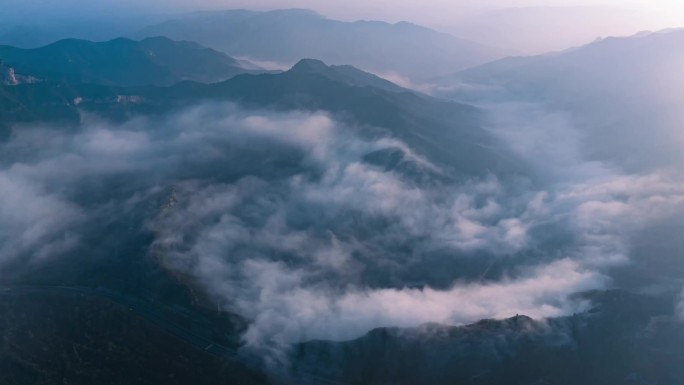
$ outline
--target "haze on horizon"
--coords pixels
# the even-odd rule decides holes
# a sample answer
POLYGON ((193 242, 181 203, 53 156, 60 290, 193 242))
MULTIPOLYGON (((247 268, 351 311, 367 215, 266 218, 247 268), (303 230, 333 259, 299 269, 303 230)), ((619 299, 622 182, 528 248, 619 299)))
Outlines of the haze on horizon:
POLYGON ((377 20, 390 22, 407 21, 419 24, 474 41, 517 51, 523 54, 537 54, 587 43, 599 37, 631 35, 646 30, 652 31, 684 26, 684 3, 676 0, 510 0, 486 0, 475 2, 460 0, 430 0, 418 2, 408 0, 340 1, 306 0, 199 0, 191 2, 180 0, 150 0, 143 3, 130 0, 106 0, 95 2, 80 0, 41 1, 3 0, 4 7, 0 22, 6 25, 38 25, 48 23, 106 19, 116 23, 141 26, 151 20, 159 20, 194 11, 237 9, 266 10, 294 8, 310 9, 330 18, 348 21, 363 20, 377 20))

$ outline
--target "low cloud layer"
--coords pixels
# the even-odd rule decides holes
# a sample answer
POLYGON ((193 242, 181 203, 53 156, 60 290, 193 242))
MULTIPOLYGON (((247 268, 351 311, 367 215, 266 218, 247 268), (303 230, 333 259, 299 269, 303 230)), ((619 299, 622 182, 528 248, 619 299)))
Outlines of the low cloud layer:
POLYGON ((1 261, 5 264, 14 262, 21 257, 27 257, 33 260, 42 260, 66 252, 78 242, 78 233, 71 233, 69 229, 82 223, 85 215, 76 205, 46 193, 40 187, 16 175, 11 171, 0 173, 0 194, 2 198, 0 205, 0 216, 3 224, 0 228, 0 251, 1 261))
POLYGON ((118 220, 152 235, 146 252, 172 271, 190 277, 224 308, 245 316, 251 323, 244 337, 247 347, 262 352, 307 339, 351 339, 379 326, 415 326, 428 322, 463 324, 486 318, 525 314, 535 317, 552 317, 584 310, 590 305, 572 294, 610 286, 609 269, 629 262, 631 235, 650 223, 682 211, 684 203, 684 185, 676 173, 665 169, 637 175, 627 174, 612 166, 582 160, 581 140, 566 117, 535 110, 532 106, 496 106, 490 128, 531 165, 529 175, 491 175, 458 183, 447 177, 445 168, 393 137, 369 139, 358 128, 340 124, 324 113, 279 113, 243 110, 231 105, 207 105, 191 108, 160 119, 134 119, 116 126, 85 115, 82 127, 74 133, 39 127, 18 127, 11 139, 1 145, 0 174, 0 268, 9 269, 18 263, 56 260, 76 250, 95 249, 102 238, 123 244, 131 232, 110 233, 106 229, 118 220))

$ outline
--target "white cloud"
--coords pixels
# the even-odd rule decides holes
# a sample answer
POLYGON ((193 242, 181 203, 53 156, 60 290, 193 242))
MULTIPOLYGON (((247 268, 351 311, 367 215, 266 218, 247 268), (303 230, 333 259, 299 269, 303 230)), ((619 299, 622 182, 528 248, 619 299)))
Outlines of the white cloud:
POLYGON ((7 155, 0 169, 0 261, 12 261, 25 255, 40 258, 57 256, 73 248, 84 235, 101 230, 98 220, 125 213, 161 195, 165 200, 145 219, 156 240, 150 249, 166 267, 193 277, 215 300, 252 320, 245 338, 252 348, 279 347, 284 343, 315 338, 352 339, 378 326, 415 326, 425 322, 461 324, 488 317, 504 317, 520 314, 546 318, 582 310, 587 304, 572 298, 573 293, 607 286, 606 268, 628 261, 631 233, 659 219, 682 211, 683 181, 676 173, 660 171, 634 176, 602 164, 584 161, 580 148, 582 138, 571 131, 573 125, 560 115, 546 115, 535 124, 526 111, 505 111, 517 119, 501 119, 491 128, 543 175, 539 180, 493 175, 452 183, 442 167, 397 138, 366 138, 323 113, 276 113, 264 111, 244 111, 229 105, 208 105, 185 110, 160 120, 135 119, 119 126, 90 120, 79 134, 49 134, 38 152, 35 139, 50 131, 26 129, 0 148, 7 155), (364 162, 366 154, 389 149, 401 152, 403 162, 419 172, 444 177, 419 181, 397 169, 390 170, 364 162), (95 189, 87 208, 79 197, 85 185, 95 189), (96 190, 113 177, 122 191, 96 190), (496 262, 503 268, 492 276, 486 275, 496 262))
MULTIPOLYGON (((544 167, 566 164, 562 180, 536 189, 491 176, 458 184, 419 185, 395 172, 383 170, 362 161, 364 153, 388 146, 413 154, 409 146, 388 138, 371 143, 349 134, 354 131, 319 115, 299 115, 293 119, 259 115, 240 120, 228 119, 234 133, 254 135, 301 149, 307 154, 309 165, 322 172, 316 178, 300 172, 277 182, 254 178, 224 185, 180 184, 181 204, 150 223, 157 233, 158 250, 171 266, 193 273, 220 301, 231 304, 253 321, 245 340, 262 347, 274 341, 282 343, 312 338, 353 338, 374 327, 394 325, 414 326, 424 322, 466 323, 485 317, 507 317, 517 313, 545 317, 577 311, 585 304, 571 301, 571 293, 605 286, 608 279, 600 273, 605 266, 625 262, 629 250, 627 240, 632 222, 623 215, 640 216, 646 209, 658 213, 652 205, 653 191, 642 191, 637 187, 647 185, 665 195, 662 205, 678 200, 674 180, 663 180, 656 189, 653 177, 620 175, 601 165, 573 164, 582 154, 564 149, 544 167), (516 256, 540 247, 534 234, 550 224, 561 226, 573 234, 572 243, 558 243, 561 260, 510 272, 514 275, 499 282, 469 282, 454 270, 451 289, 432 289, 429 284, 422 289, 377 287, 362 277, 401 266, 406 256, 388 250, 394 242, 410 245, 412 258, 426 258, 433 250, 446 248, 456 254, 483 251, 515 261, 516 256), (363 233, 345 223, 345 216, 358 216, 360 223, 381 220, 362 241, 363 233), (581 181, 599 174, 604 185, 581 181), (248 209, 253 223, 247 223, 239 213, 248 209)), ((439 168, 416 153, 407 159, 426 168, 439 168)), ((526 150, 537 145, 532 140, 521 151, 536 157, 549 155, 526 150)))
POLYGON ((539 318, 557 316, 579 311, 589 305, 582 301, 577 302, 565 300, 566 294, 603 287, 607 279, 594 272, 584 270, 574 261, 562 260, 532 270, 522 277, 489 284, 476 283, 458 284, 448 290, 422 289, 372 289, 354 288, 338 293, 324 287, 306 287, 299 272, 289 270, 279 263, 266 263, 250 262, 246 269, 249 279, 253 280, 258 288, 254 297, 246 297, 239 304, 247 314, 253 315, 253 322, 245 337, 251 347, 267 346, 274 342, 283 344, 318 339, 349 340, 360 336, 372 328, 384 326, 414 327, 429 322, 458 325, 486 318, 503 318, 523 314, 539 318))
POLYGON ((79 236, 74 230, 76 226, 82 223, 85 218, 84 213, 76 206, 48 192, 42 190, 42 188, 7 172, 0 171, 0 239, 0 269, 7 263, 18 262, 35 262, 67 252, 77 244, 79 236))

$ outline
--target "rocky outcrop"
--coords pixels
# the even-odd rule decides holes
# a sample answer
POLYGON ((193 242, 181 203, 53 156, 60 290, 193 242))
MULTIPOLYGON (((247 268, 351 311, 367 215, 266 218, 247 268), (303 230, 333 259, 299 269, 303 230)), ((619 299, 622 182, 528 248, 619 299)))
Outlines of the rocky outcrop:
POLYGON ((19 84, 14 68, 7 66, 4 62, 0 61, 0 83, 7 85, 15 85, 19 84))
POLYGON ((31 76, 17 75, 14 68, 8 65, 1 60, 0 61, 0 84, 12 86, 27 83, 35 83, 40 82, 38 78, 31 76))

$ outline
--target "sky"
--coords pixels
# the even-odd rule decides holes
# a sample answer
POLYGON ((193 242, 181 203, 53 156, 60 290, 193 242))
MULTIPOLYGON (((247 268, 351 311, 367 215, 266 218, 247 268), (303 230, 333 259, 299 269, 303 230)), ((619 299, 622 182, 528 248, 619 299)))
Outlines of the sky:
POLYGON ((477 1, 457 0, 375 0, 371 1, 355 0, 335 1, 323 0, 148 0, 144 2, 129 0, 39 0, 28 2, 21 0, 1 0, 5 5, 3 12, 10 14, 24 14, 79 15, 78 11, 91 15, 105 11, 109 13, 130 14, 131 7, 142 11, 163 12, 186 11, 202 9, 226 9, 233 8, 266 9, 292 8, 297 7, 313 9, 331 17, 350 20, 361 19, 380 19, 390 21, 406 20, 423 22, 428 24, 441 23, 447 20, 457 20, 462 17, 497 9, 525 7, 566 7, 571 6, 594 7, 607 7, 638 10, 646 18, 651 18, 665 25, 684 20, 684 2, 677 0, 481 0, 477 1))

